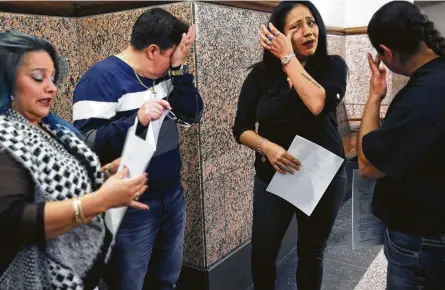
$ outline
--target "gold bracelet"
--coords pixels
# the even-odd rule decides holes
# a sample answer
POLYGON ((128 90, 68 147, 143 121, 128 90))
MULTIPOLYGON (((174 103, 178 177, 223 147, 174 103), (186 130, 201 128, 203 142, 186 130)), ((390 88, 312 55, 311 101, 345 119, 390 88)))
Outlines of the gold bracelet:
POLYGON ((73 209, 75 221, 79 224, 82 224, 82 222, 80 218, 80 213, 79 200, 80 202, 79 198, 74 198, 73 203, 73 209))
POLYGON ((88 222, 85 217, 83 211, 82 202, 80 198, 78 198, 79 212, 80 219, 82 223, 82 224, 86 224, 88 222))
POLYGON ((87 222, 83 213, 82 203, 81 202, 80 198, 74 198, 73 204, 74 216, 75 219, 78 224, 86 224, 87 222))

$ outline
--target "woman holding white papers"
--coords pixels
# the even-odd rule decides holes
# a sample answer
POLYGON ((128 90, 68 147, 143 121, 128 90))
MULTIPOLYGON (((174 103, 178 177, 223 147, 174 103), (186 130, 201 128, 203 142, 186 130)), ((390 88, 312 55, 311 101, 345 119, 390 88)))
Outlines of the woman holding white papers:
MULTIPOLYGON (((56 83, 60 75, 57 55, 52 45, 45 41, 23 33, 8 32, 0 34, 0 255, 0 289, 93 289, 98 285, 104 264, 110 251, 111 235, 106 229, 102 215, 107 209, 125 205, 147 210, 145 205, 134 201, 146 188, 146 175, 127 179, 127 170, 123 169, 104 182, 98 158, 84 142, 78 131, 67 122, 49 112, 57 91, 56 83)), ((108 167, 114 174, 116 162, 108 167)))
POLYGON ((274 289, 276 274, 276 260, 283 237, 295 213, 298 221, 298 257, 297 284, 299 290, 315 290, 321 288, 323 253, 335 219, 342 202, 345 191, 346 177, 343 166, 338 172, 311 216, 306 215, 286 201, 265 190, 276 172, 283 174, 297 174, 301 165, 298 158, 286 152, 295 136, 299 135, 321 146, 339 156, 344 157, 342 140, 337 129, 336 108, 344 96, 346 90, 347 66, 341 57, 328 55, 327 50, 326 29, 318 11, 312 3, 307 1, 286 1, 279 4, 273 13, 267 26, 263 24, 260 29, 260 42, 264 50, 263 60, 254 66, 245 81, 240 94, 236 119, 233 129, 236 140, 256 151, 252 241, 252 273, 255 290, 264 289, 274 289), (259 125, 258 132, 254 131, 257 121, 259 125))

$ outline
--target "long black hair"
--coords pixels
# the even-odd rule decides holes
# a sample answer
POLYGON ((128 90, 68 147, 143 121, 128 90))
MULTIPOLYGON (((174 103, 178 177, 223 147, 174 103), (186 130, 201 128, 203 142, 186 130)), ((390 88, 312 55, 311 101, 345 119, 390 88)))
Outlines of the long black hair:
MULTIPOLYGON (((0 114, 4 114, 7 110, 11 108, 12 102, 12 97, 15 89, 18 70, 26 53, 40 51, 46 51, 50 56, 54 64, 55 70, 55 82, 56 84, 60 77, 60 63, 58 55, 55 49, 49 42, 31 35, 19 32, 0 32, 0 114)), ((48 123, 57 125, 58 124, 62 125, 70 129, 81 138, 79 131, 66 121, 50 113, 45 119, 48 123)))
POLYGON ((433 22, 429 20, 427 16, 423 14, 417 6, 407 1, 394 1, 384 5, 374 14, 369 23, 368 28, 368 35, 372 44, 380 54, 384 54, 379 45, 384 45, 398 53, 403 64, 409 57, 418 52, 421 47, 421 42, 423 42, 438 55, 445 56, 445 39, 435 27, 433 22))
MULTIPOLYGON (((318 45, 314 55, 308 57, 305 69, 316 79, 318 74, 321 73, 323 66, 329 59, 327 48, 327 34, 325 25, 321 16, 314 4, 309 1, 282 1, 273 11, 269 20, 280 32, 284 32, 285 21, 287 16, 294 7, 298 5, 304 5, 310 10, 319 29, 318 40, 318 45)), ((267 81, 264 85, 273 90, 285 90, 287 85, 286 78, 282 76, 285 74, 282 69, 281 61, 266 49, 264 49, 262 61, 255 64, 250 68, 263 72, 263 75, 267 81), (275 83, 278 87, 269 85, 275 83)))

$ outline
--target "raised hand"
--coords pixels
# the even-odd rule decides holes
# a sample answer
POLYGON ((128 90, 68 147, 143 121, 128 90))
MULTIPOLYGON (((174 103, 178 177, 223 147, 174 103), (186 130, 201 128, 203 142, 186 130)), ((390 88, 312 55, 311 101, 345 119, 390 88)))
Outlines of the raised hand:
POLYGON ((367 56, 368 60, 369 66, 371 70, 370 87, 370 93, 369 97, 378 99, 380 101, 384 99, 387 93, 387 73, 386 68, 380 66, 381 60, 378 54, 374 60, 370 52, 367 56))
POLYGON ((260 32, 260 43, 263 48, 271 52, 275 56, 281 60, 284 57, 290 54, 294 53, 291 39, 293 35, 297 29, 291 29, 286 36, 279 31, 270 23, 268 28, 263 24, 261 25, 260 32))
POLYGON ((183 34, 182 37, 180 44, 177 46, 171 57, 171 61, 170 63, 172 67, 177 67, 183 64, 194 42, 196 34, 196 27, 194 24, 189 28, 188 32, 183 34))

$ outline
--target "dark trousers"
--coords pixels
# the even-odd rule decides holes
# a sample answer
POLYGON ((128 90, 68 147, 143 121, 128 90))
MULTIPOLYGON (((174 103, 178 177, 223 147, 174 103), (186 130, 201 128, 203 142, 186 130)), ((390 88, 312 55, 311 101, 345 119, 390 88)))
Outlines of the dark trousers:
POLYGON ((384 249, 386 257, 388 261, 387 282, 387 290, 441 290, 445 289, 445 235, 431 236, 415 236, 396 231, 386 230, 384 249))
POLYGON ((344 197, 347 179, 343 166, 328 188, 310 218, 305 214, 283 199, 266 191, 267 184, 255 178, 254 189, 252 244, 252 274, 255 290, 273 290, 276 278, 276 261, 282 240, 295 213, 298 224, 298 240, 297 244, 298 262, 296 277, 298 290, 316 290, 321 288, 323 269, 323 259, 325 247, 344 197))
POLYGON ((116 243, 108 267, 107 277, 108 290, 140 290, 144 288, 152 290, 173 290, 180 274, 182 264, 185 221, 185 202, 183 189, 179 188, 171 192, 165 192, 164 197, 144 202, 151 208, 146 211, 129 208, 123 220, 116 237, 116 243))

